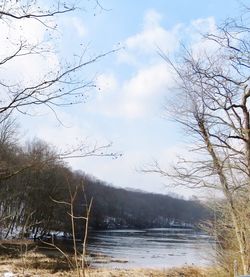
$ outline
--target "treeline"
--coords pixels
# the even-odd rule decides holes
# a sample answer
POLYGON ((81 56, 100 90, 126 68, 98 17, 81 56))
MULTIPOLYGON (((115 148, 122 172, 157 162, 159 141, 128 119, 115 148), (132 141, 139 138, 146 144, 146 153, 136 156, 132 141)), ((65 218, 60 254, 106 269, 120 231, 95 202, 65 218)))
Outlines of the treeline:
POLYGON ((61 155, 55 151, 53 147, 42 141, 37 139, 25 144, 24 146, 18 143, 18 135, 16 123, 11 119, 3 121, 0 125, 0 160, 1 164, 0 181, 0 227, 1 237, 20 236, 28 236, 31 234, 38 236, 46 234, 53 230, 66 232, 70 233, 72 229, 70 223, 70 204, 71 200, 73 194, 78 191, 82 182, 82 177, 72 172, 63 160, 61 155))
POLYGON ((90 179, 86 177, 85 182, 87 195, 93 195, 94 197, 91 221, 91 226, 95 228, 139 228, 162 227, 181 226, 185 227, 197 224, 209 216, 208 210, 197 201, 191 201, 175 198, 165 195, 142 192, 130 191, 125 189, 108 186, 101 181, 90 179))
POLYGON ((43 141, 36 139, 22 146, 16 142, 17 135, 15 123, 9 119, 1 125, 0 140, 1 169, 0 176, 0 225, 1 237, 21 236, 42 236, 53 231, 63 232, 70 234, 72 230, 71 216, 74 216, 76 233, 80 236, 84 233, 84 219, 89 203, 93 197, 93 204, 90 217, 90 226, 94 228, 126 228, 165 227, 177 223, 196 223, 207 216, 207 212, 198 202, 175 199, 168 196, 129 191, 108 186, 104 183, 80 172, 72 171, 62 159, 52 146, 43 141))

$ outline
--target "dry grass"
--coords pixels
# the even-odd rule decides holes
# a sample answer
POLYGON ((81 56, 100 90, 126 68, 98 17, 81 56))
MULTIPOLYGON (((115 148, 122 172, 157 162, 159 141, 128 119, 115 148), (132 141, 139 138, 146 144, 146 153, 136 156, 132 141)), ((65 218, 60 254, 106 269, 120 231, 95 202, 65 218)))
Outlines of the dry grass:
MULTIPOLYGON (((70 277, 77 276, 75 272, 70 271, 65 261, 53 258, 49 258, 44 255, 40 254, 36 254, 29 254, 23 258, 18 258, 6 257, 0 260, 0 276, 3 276, 3 273, 9 271, 13 272, 17 277, 25 276, 26 277, 37 276, 46 277, 56 277, 61 276, 70 277)), ((137 277, 207 277, 211 276, 216 277, 224 277, 226 276, 211 269, 204 269, 192 267, 185 267, 181 268, 175 268, 162 270, 148 269, 129 269, 125 270, 113 269, 88 269, 85 277, 130 277, 132 276, 137 277)))
POLYGON ((89 277, 128 277, 132 276, 137 277, 212 277, 210 276, 217 277, 225 277, 222 275, 214 275, 215 272, 207 269, 206 270, 204 269, 192 267, 184 267, 182 268, 175 268, 162 270, 144 269, 140 269, 118 270, 93 270, 89 272, 89 277))

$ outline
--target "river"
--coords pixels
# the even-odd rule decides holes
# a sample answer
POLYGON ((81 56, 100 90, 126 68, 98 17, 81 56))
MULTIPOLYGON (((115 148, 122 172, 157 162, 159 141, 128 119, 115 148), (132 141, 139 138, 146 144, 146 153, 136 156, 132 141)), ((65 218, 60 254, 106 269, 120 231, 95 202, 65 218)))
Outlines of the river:
POLYGON ((89 238, 89 244, 88 249, 90 253, 95 256, 91 263, 92 266, 116 268, 165 268, 178 266, 191 265, 203 266, 211 264, 214 250, 214 243, 211 237, 200 231, 190 229, 168 228, 154 228, 156 229, 134 230, 119 230, 91 231, 89 238))

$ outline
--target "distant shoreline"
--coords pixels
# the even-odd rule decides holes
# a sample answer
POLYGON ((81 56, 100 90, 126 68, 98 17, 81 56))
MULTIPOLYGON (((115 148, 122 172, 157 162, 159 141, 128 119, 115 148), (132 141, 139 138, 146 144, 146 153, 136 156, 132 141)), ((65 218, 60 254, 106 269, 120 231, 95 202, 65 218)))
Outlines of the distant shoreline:
POLYGON ((142 230, 149 230, 166 229, 193 229, 191 230, 197 229, 201 229, 197 226, 193 225, 168 225, 170 226, 165 226, 161 227, 157 226, 158 227, 150 227, 140 228, 136 228, 132 226, 123 226, 107 228, 95 228, 89 227, 89 231, 117 231, 122 230, 126 231, 135 230, 139 231, 142 230))

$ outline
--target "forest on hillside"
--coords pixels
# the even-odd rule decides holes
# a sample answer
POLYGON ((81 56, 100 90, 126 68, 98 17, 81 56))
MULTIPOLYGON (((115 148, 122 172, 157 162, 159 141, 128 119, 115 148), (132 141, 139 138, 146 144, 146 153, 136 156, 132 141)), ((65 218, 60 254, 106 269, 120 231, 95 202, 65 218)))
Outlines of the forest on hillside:
POLYGON ((92 195, 94 197, 93 202, 92 215, 90 223, 92 227, 97 228, 141 228, 164 227, 169 227, 177 225, 184 227, 198 225, 203 220, 207 219, 209 215, 208 211, 199 201, 179 199, 166 195, 142 192, 132 191, 125 189, 109 186, 102 182, 97 180, 86 178, 86 192, 88 196, 92 195))
POLYGON ((42 236, 54 232, 72 233, 71 214, 78 218, 75 222, 76 232, 80 238, 84 233, 83 215, 84 217, 91 201, 93 201, 89 217, 89 226, 96 229, 117 228, 134 228, 167 227, 176 224, 195 224, 208 216, 208 212, 199 202, 173 198, 167 195, 153 194, 131 191, 111 186, 104 183, 79 171, 74 171, 68 167, 54 147, 41 140, 36 139, 23 146, 16 142, 16 122, 10 119, 1 126, 0 141, 0 150, 2 161, 0 196, 1 201, 0 210, 2 217, 0 228, 2 238, 21 236, 42 236))

